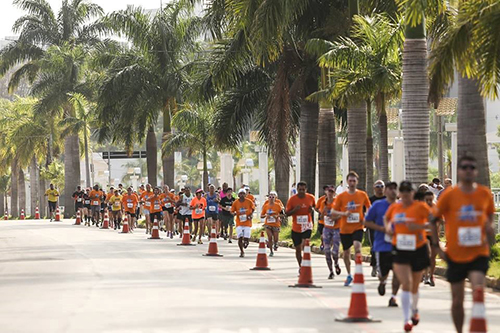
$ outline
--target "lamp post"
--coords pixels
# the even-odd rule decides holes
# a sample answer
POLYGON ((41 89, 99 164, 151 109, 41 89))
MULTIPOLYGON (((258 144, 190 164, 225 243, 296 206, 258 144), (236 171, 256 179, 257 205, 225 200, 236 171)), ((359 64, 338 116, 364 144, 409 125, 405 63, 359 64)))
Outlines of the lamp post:
POLYGON ((109 170, 105 170, 104 173, 104 175, 106 179, 106 186, 103 188, 106 188, 110 186, 110 174, 109 170))
POLYGON ((188 179, 188 176, 186 175, 181 175, 180 180, 181 178, 181 185, 179 190, 187 185, 186 184, 186 183, 188 179))

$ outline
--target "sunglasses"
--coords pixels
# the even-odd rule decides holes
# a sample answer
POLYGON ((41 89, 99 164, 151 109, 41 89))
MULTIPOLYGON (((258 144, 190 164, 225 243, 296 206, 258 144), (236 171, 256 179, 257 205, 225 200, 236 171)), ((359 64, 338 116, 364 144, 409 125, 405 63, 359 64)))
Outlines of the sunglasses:
POLYGON ((476 168, 476 166, 472 165, 462 165, 461 164, 460 169, 465 170, 475 170, 476 168))
POLYGON ((384 185, 380 184, 378 184, 373 187, 377 188, 384 188, 384 185))

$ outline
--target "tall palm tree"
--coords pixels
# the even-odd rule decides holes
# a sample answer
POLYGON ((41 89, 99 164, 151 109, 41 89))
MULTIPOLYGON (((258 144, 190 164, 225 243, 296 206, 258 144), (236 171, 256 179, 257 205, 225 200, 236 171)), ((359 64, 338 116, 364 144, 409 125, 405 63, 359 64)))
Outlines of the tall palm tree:
POLYGON ((5 173, 4 172, 0 178, 0 216, 4 216, 6 209, 7 197, 7 193, 9 189, 10 181, 10 175, 5 173))
MULTIPOLYGON (((148 166, 148 179, 151 184, 156 185, 157 143, 154 127, 158 120, 159 116, 163 116, 163 141, 172 133, 171 120, 176 110, 176 104, 182 101, 188 84, 188 64, 192 59, 197 48, 196 40, 199 36, 200 27, 199 18, 193 16, 193 6, 183 1, 167 5, 152 16, 140 8, 129 7, 125 10, 111 13, 101 21, 106 27, 105 31, 127 38, 131 44, 131 48, 118 53, 114 50, 103 57, 102 65, 106 70, 106 76, 100 90, 98 101, 100 106, 99 119, 102 125, 100 140, 108 138, 115 142, 125 144, 127 150, 131 150, 134 142, 143 142, 145 135, 148 166)), ((162 154, 163 176, 165 184, 174 184, 174 162, 173 153, 162 154)))
POLYGON ((210 151, 217 147, 217 142, 215 138, 214 123, 214 105, 207 104, 201 105, 183 105, 182 109, 173 116, 172 123, 176 129, 175 133, 169 135, 163 145, 163 149, 170 153, 178 149, 183 148, 188 150, 189 154, 200 154, 202 158, 203 170, 203 180, 202 184, 205 189, 209 182, 208 175, 208 156, 210 151))
MULTIPOLYGON (((46 0, 14 0, 15 5, 28 13, 16 21, 13 27, 14 32, 19 34, 19 39, 10 44, 0 52, 0 75, 4 75, 12 67, 21 64, 20 68, 14 73, 9 83, 9 91, 14 91, 23 78, 27 78, 30 82, 37 81, 32 93, 41 96, 38 112, 42 112, 47 116, 62 108, 64 116, 71 116, 74 112, 67 102, 67 92, 72 91, 81 83, 80 70, 78 58, 82 58, 89 48, 99 43, 97 36, 99 29, 99 24, 90 20, 102 15, 103 11, 100 6, 83 0, 63 0, 61 8, 57 16, 46 0), (65 50, 58 54, 58 50, 65 50)), ((78 137, 73 134, 65 138, 65 187, 66 191, 61 198, 61 203, 66 205, 65 215, 72 215, 75 207, 68 201, 75 186, 79 184, 80 173, 78 137)))

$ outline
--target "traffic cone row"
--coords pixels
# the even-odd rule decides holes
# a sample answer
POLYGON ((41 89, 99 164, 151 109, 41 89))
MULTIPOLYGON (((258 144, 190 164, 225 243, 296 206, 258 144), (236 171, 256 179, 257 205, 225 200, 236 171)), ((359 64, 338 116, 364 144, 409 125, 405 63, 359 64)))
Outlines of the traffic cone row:
POLYGON ((298 283, 289 287, 308 288, 322 288, 313 284, 312 272, 311 261, 311 251, 309 239, 306 239, 305 241, 302 260, 298 282, 298 283))
POLYGON ((102 229, 109 229, 109 217, 107 212, 105 212, 104 215, 103 224, 101 228, 102 229))
POLYGON ((250 270, 271 270, 268 266, 268 262, 266 248, 266 241, 264 236, 264 232, 261 232, 258 251, 256 263, 256 266, 250 270))
POLYGON ((21 209, 20 220, 25 220, 25 216, 24 209, 21 209))
POLYGON ((204 256, 212 256, 221 257, 223 256, 218 253, 218 250, 217 239, 215 227, 211 227, 211 232, 209 244, 208 251, 204 256))
POLYGON ((40 219, 40 214, 39 209, 40 208, 36 207, 35 214, 35 220, 36 220, 40 219))
POLYGON ((75 224, 73 225, 81 225, 81 216, 80 211, 77 211, 75 224))
POLYGON ((127 215, 125 215, 123 221, 122 225, 122 229, 121 233, 128 233, 130 232, 129 228, 127 215))
POLYGON ((55 221, 57 222, 61 221, 60 211, 59 207, 57 207, 55 217, 55 221))
POLYGON ((182 240, 180 244, 176 244, 179 246, 194 246, 196 245, 191 243, 191 238, 189 230, 189 224, 187 220, 188 219, 186 219, 184 227, 182 240))
POLYGON ((155 217, 153 224, 151 235, 152 236, 148 239, 161 239, 160 235, 159 234, 159 227, 157 219, 155 217))
POLYGON ((487 328, 485 311, 484 298, 484 291, 483 287, 479 286, 473 290, 473 304, 471 316, 470 327, 470 333, 480 333, 487 332, 487 328))

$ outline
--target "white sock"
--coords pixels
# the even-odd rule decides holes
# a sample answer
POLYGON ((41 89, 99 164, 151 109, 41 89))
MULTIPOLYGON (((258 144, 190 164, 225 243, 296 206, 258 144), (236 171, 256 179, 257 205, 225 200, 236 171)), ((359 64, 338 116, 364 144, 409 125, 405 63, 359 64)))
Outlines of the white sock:
POLYGON ((397 295, 393 294, 392 293, 391 298, 395 298, 394 299, 397 297, 395 296, 397 295))
POLYGON ((415 314, 418 312, 418 304, 419 298, 419 294, 418 292, 414 294, 412 294, 412 313, 415 314))
POLYGON ((411 293, 408 291, 402 291, 401 296, 401 300, 404 318, 404 322, 407 323, 410 319, 411 296, 411 293))

